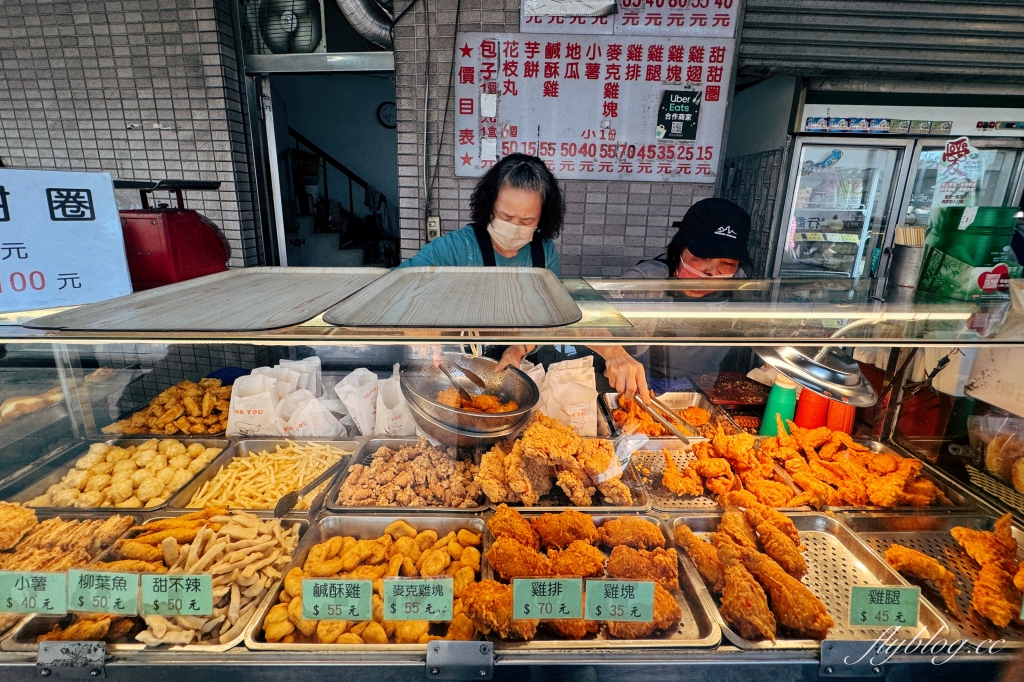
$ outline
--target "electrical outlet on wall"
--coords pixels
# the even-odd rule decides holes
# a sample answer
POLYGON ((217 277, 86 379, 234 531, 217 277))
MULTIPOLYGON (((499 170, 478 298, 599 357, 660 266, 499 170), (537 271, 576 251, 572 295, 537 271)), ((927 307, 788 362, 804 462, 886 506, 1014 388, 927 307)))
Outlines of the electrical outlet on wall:
POLYGON ((441 236, 440 218, 437 216, 427 216, 427 222, 426 237, 428 242, 437 239, 441 236))

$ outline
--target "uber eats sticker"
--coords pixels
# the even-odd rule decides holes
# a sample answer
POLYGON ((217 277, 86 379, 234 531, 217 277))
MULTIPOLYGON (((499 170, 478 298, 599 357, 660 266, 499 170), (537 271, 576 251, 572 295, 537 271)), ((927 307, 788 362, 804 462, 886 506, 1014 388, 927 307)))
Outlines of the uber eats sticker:
POLYGON ((682 91, 670 90, 663 92, 657 119, 656 137, 660 140, 696 140, 697 130, 701 100, 703 95, 701 91, 682 91))

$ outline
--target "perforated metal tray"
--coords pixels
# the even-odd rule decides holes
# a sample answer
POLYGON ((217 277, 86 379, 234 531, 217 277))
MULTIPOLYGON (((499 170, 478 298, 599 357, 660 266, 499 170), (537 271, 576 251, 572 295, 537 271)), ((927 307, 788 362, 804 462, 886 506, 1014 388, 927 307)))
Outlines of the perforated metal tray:
MULTIPOLYGON (((909 585, 906 581, 865 545, 850 529, 835 518, 818 513, 798 513, 790 515, 800 534, 808 570, 801 582, 822 601, 835 624, 829 633, 829 639, 873 641, 883 634, 884 628, 857 628, 849 626, 850 588, 855 585, 909 585)), ((770 640, 755 641, 744 638, 729 625, 716 607, 714 612, 725 637, 740 649, 796 649, 819 650, 820 641, 789 637, 780 632, 774 645, 770 640)), ((917 628, 902 628, 896 637, 907 638, 915 635, 926 640, 936 633, 946 634, 952 631, 949 622, 926 601, 922 600, 917 628)), ((698 537, 710 541, 710 533, 717 529, 722 514, 695 514, 674 518, 673 528, 685 522, 698 537)), ((684 569, 692 579, 701 580, 694 564, 685 551, 680 550, 679 555, 684 569)))
MULTIPOLYGON (((960 526, 980 530, 991 531, 996 518, 982 514, 936 515, 920 516, 874 515, 847 515, 845 521, 861 540, 884 559, 884 552, 895 543, 921 552, 936 559, 956 576, 956 587, 961 591, 956 600, 960 610, 959 614, 949 612, 941 596, 931 583, 910 578, 911 583, 921 586, 923 596, 952 623, 959 629, 962 637, 974 644, 984 641, 1006 640, 1007 647, 1024 648, 1024 626, 1012 623, 1007 628, 999 628, 970 608, 971 596, 979 568, 950 534, 952 527, 960 526)), ((1024 534, 1015 528, 1013 533, 1018 545, 1017 560, 1024 559, 1024 534)))
MULTIPOLYGON (((678 414, 688 407, 699 407, 708 411, 711 416, 708 424, 722 423, 727 436, 739 433, 743 430, 737 425, 727 411, 711 403, 701 392, 668 392, 658 396, 658 400, 678 414)), ((623 435, 621 430, 616 427, 611 415, 618 407, 619 393, 606 393, 601 396, 602 405, 607 412, 609 421, 614 435, 623 435)), ((707 437, 707 433, 702 433, 702 428, 690 425, 683 435, 688 435, 687 431, 694 434, 694 438, 702 438, 707 437)))

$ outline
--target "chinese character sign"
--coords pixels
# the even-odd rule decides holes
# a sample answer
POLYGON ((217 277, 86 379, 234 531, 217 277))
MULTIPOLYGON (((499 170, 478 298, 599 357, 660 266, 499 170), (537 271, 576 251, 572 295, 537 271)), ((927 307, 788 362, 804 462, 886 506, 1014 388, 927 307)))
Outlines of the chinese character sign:
POLYGON ((718 169, 734 50, 732 40, 574 35, 464 33, 457 35, 455 103, 456 137, 456 176, 481 176, 499 157, 518 152, 540 156, 558 178, 713 183, 718 169), (672 93, 665 108, 661 107, 667 92, 672 93))
POLYGON ((96 302, 132 293, 120 221, 109 174, 51 171, 0 169, 0 312, 38 309, 96 302))
POLYGON ((555 3, 524 0, 521 15, 521 31, 525 33, 586 33, 608 35, 686 36, 710 38, 733 38, 736 34, 739 0, 617 0, 617 12, 609 16, 569 16, 564 12, 543 9, 555 3))

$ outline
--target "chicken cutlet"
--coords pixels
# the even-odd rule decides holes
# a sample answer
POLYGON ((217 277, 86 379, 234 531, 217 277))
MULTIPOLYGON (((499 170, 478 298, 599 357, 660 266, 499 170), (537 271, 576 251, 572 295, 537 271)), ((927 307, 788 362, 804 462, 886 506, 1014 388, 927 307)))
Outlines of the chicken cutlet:
POLYGON ((775 643, 777 626, 775 617, 768 605, 767 598, 763 589, 740 561, 739 546, 732 541, 731 537, 723 533, 716 533, 717 556, 723 569, 723 585, 719 610, 723 618, 737 629, 742 637, 750 641, 764 637, 775 643))
POLYGON ((681 608, 675 598, 658 583, 654 582, 653 620, 649 622, 634 622, 608 621, 608 631, 611 636, 621 639, 642 639, 650 637, 655 631, 668 631, 674 629, 678 624, 682 616, 681 608))
POLYGON ((754 577, 770 596, 771 607, 778 624, 798 635, 819 640, 825 639, 834 622, 824 605, 811 591, 798 580, 789 575, 780 565, 768 556, 746 548, 740 548, 740 557, 742 564, 754 577))
POLYGON ((519 496, 510 488, 505 464, 507 455, 497 443, 487 452, 482 455, 477 480, 488 499, 493 503, 506 503, 519 501, 519 496))
POLYGON ((620 545, 613 549, 607 563, 607 574, 613 578, 628 580, 653 580, 668 590, 679 589, 678 572, 678 558, 675 549, 657 548, 651 551, 634 549, 630 547, 620 545))
POLYGON ((528 521, 521 516, 519 512, 502 503, 487 522, 487 527, 495 538, 507 537, 513 539, 526 546, 535 550, 539 548, 539 538, 528 521))
POLYGON ((534 637, 539 621, 535 620, 513 620, 512 589, 510 585, 502 584, 492 580, 484 580, 471 583, 464 588, 460 597, 466 615, 483 634, 494 632, 502 639, 513 637, 527 641, 534 637))
POLYGON ((577 456, 577 461, 603 496, 607 504, 618 506, 629 506, 633 502, 631 490, 621 481, 622 471, 621 466, 616 456, 613 444, 605 439, 590 439, 584 440, 577 456))
POLYGON ((564 550, 548 550, 548 557, 550 561, 550 574, 553 576, 586 578, 591 577, 604 577, 605 571, 606 557, 600 550, 583 540, 578 540, 571 543, 564 550))
POLYGON ((893 544, 885 551, 884 556, 887 562, 897 571, 906 576, 931 581, 939 590, 949 612, 958 616, 960 613, 956 598, 959 593, 955 586, 955 576, 937 560, 916 550, 897 544, 893 544))
POLYGON ((977 613, 987 618, 999 627, 1005 627, 1020 615, 1022 594, 1014 585, 1013 576, 1000 564, 990 564, 982 566, 974 582, 971 605, 977 613))
POLYGON ((623 545, 637 549, 652 549, 665 546, 665 538, 658 526, 642 518, 630 517, 619 517, 606 521, 599 529, 599 543, 609 548, 623 545))
POLYGON ((756 532, 741 510, 735 507, 727 507, 723 513, 719 526, 719 531, 724 532, 733 538, 739 545, 755 551, 759 548, 756 532))
POLYGON ((17 503, 0 502, 0 550, 7 550, 13 548, 18 542, 36 523, 36 515, 34 510, 17 503))
POLYGON ((772 524, 766 521, 760 523, 756 528, 757 534, 765 553, 774 560, 790 575, 799 580, 807 573, 808 568, 805 560, 800 551, 799 547, 784 533, 772 524))
POLYGON ((704 484, 695 467, 696 460, 692 461, 681 471, 677 466, 669 450, 663 448, 662 452, 665 462, 662 475, 662 485, 671 492, 679 496, 687 495, 698 496, 704 494, 704 484))
POLYGON ((578 640, 582 639, 587 636, 598 632, 600 628, 600 621, 589 621, 581 619, 575 620, 562 620, 542 621, 541 624, 556 636, 567 639, 578 640))
POLYGON ((687 525, 681 524, 674 529, 675 542, 688 554, 698 571, 713 593, 720 593, 724 583, 724 573, 716 548, 709 543, 697 537, 687 525))
POLYGON ((591 544, 598 539, 598 531, 590 516, 571 509, 557 514, 544 514, 530 519, 529 523, 533 530, 539 535, 541 546, 546 549, 563 549, 579 539, 591 544))
POLYGON ((552 468, 545 463, 528 458, 524 455, 521 441, 516 441, 504 461, 505 467, 505 474, 509 487, 512 491, 525 506, 532 506, 552 489, 552 468))
POLYGON ((534 549, 521 543, 517 540, 510 537, 499 537, 492 545, 486 554, 487 559, 493 570, 506 580, 514 578, 539 577, 549 576, 551 572, 551 567, 549 559, 534 549))
POLYGON ((572 429, 538 411, 533 421, 524 432, 521 438, 524 454, 529 458, 541 461, 551 466, 567 465, 571 467, 576 465, 575 457, 582 447, 583 439, 572 429))

